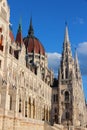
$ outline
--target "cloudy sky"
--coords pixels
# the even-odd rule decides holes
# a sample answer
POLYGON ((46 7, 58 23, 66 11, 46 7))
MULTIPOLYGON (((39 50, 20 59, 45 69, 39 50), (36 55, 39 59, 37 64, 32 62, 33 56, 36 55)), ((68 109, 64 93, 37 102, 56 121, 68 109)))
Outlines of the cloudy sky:
POLYGON ((63 42, 64 38, 65 25, 65 21, 67 21, 69 30, 69 33, 72 50, 73 56, 76 48, 78 52, 79 61, 82 75, 83 80, 83 84, 86 98, 87 100, 87 12, 87 0, 25 0, 8 0, 8 1, 10 8, 11 15, 10 16, 10 21, 12 25, 14 35, 16 38, 16 34, 19 22, 20 22, 21 20, 22 26, 23 37, 27 35, 30 21, 31 15, 33 20, 34 33, 37 38, 39 38, 45 49, 48 54, 48 59, 50 68, 52 68, 55 74, 56 75, 57 75, 62 49, 63 42))

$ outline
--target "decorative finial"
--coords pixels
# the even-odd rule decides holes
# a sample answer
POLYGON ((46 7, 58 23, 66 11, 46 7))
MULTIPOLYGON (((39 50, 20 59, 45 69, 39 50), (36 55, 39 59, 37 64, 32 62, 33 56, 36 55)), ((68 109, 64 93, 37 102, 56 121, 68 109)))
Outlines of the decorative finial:
POLYGON ((32 23, 32 18, 31 16, 30 23, 28 34, 29 36, 33 36, 34 35, 34 31, 32 23))
POLYGON ((65 26, 67 26, 67 21, 65 21, 65 26))
POLYGON ((22 19, 20 18, 18 30, 18 32, 22 32, 22 19))

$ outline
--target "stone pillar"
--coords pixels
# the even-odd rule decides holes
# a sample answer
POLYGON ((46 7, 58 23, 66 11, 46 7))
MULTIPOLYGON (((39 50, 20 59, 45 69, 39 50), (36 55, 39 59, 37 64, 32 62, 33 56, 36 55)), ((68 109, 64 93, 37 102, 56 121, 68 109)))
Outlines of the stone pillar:
POLYGON ((44 107, 42 105, 42 120, 44 120, 44 107))
POLYGON ((16 118, 19 112, 19 97, 18 92, 18 88, 17 88, 16 92, 16 96, 15 99, 16 97, 15 102, 15 108, 14 113, 15 111, 15 116, 16 118))
POLYGON ((33 99, 31 99, 31 117, 33 120, 33 99))
POLYGON ((33 118, 37 119, 37 111, 36 104, 36 100, 35 103, 35 117, 33 118))
POLYGON ((49 115, 50 117, 50 111, 48 106, 48 122, 50 119, 49 115))
POLYGON ((45 108, 45 122, 47 120, 46 115, 46 105, 45 108))
POLYGON ((40 110, 40 115, 41 113, 40 118, 42 121, 43 117, 43 109, 41 105, 40 110))

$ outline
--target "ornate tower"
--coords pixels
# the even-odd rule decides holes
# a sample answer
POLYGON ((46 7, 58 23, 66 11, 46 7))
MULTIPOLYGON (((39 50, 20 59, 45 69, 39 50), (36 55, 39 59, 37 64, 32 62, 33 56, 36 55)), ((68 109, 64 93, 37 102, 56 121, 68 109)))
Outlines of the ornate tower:
POLYGON ((68 32, 68 28, 66 24, 65 33, 64 41, 63 45, 63 49, 61 61, 61 64, 59 72, 58 90, 58 94, 59 98, 57 99, 59 99, 58 106, 58 115, 59 113, 58 117, 59 115, 58 120, 59 118, 58 123, 60 123, 67 124, 69 121, 72 122, 72 88, 71 79, 71 75, 73 68, 73 61, 71 49, 70 44, 68 32))
POLYGON ((84 113, 83 115, 80 108, 80 104, 82 106, 82 110, 86 109, 85 108, 84 96, 82 87, 82 83, 80 71, 78 62, 77 55, 75 56, 75 60, 73 59, 70 45, 69 37, 68 32, 68 28, 66 24, 65 33, 65 34, 63 46, 63 50, 61 59, 61 63, 59 72, 58 76, 59 74, 58 81, 58 122, 59 124, 70 125, 81 125, 81 120, 85 120, 81 118, 84 118, 84 113), (80 99, 82 101, 82 105, 80 101, 80 99), (81 116, 81 117, 78 116, 82 115, 81 116))

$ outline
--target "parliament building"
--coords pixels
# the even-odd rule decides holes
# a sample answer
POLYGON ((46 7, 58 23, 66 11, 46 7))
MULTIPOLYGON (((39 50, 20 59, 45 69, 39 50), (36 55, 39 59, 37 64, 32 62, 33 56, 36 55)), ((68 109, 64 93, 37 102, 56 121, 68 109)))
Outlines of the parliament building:
POLYGON ((64 38, 62 55, 61 56, 60 67, 58 71, 58 78, 56 79, 54 78, 54 74, 52 70, 48 66, 48 60, 46 52, 44 47, 38 38, 34 36, 34 31, 32 23, 32 17, 30 20, 30 24, 26 38, 22 36, 22 28, 20 23, 17 30, 16 39, 15 39, 10 26, 10 9, 7 0, 0 0, 0 130, 70 130, 86 130, 87 124, 87 111, 85 99, 83 90, 82 81, 79 64, 77 53, 77 51, 73 59, 72 54, 70 43, 68 31, 68 27, 66 24, 64 38))

